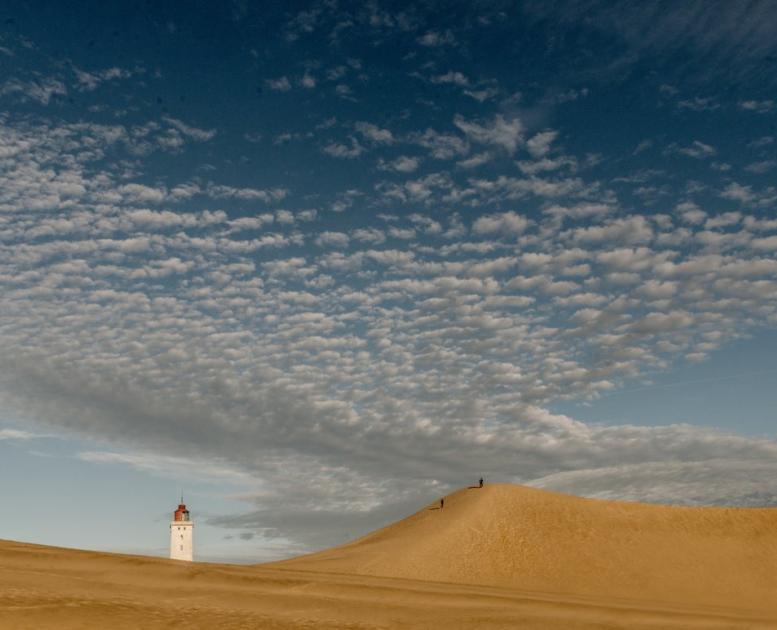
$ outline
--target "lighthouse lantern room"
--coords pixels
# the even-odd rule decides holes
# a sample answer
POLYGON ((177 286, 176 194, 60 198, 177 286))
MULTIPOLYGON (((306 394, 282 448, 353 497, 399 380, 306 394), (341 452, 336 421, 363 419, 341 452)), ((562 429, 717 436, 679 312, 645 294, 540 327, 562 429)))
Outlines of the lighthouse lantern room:
POLYGON ((190 514, 184 503, 182 498, 180 503, 174 513, 173 518, 170 524, 170 558, 178 560, 193 561, 193 530, 194 524, 190 518, 190 514))

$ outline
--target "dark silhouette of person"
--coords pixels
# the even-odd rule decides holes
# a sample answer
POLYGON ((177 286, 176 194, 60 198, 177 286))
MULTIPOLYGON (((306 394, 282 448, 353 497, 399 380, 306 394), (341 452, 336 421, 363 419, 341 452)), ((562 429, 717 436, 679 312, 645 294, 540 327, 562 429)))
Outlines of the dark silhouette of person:
POLYGON ((484 484, 484 481, 482 477, 479 480, 479 487, 482 488, 484 484))
POLYGON ((441 498, 440 501, 440 509, 442 510, 444 507, 444 498, 441 498))

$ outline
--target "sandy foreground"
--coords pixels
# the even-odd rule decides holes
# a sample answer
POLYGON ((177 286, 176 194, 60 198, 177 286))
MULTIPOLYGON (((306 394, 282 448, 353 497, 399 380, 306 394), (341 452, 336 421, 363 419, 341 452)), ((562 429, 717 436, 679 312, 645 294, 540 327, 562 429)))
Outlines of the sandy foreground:
POLYGON ((82 551, 0 541, 0 628, 159 628, 184 625, 189 628, 444 628, 562 629, 615 628, 777 628, 777 509, 678 508, 589 500, 515 486, 499 485, 459 491, 447 497, 443 511, 434 504, 406 519, 346 545, 285 562, 256 566, 185 563, 153 558, 82 551))

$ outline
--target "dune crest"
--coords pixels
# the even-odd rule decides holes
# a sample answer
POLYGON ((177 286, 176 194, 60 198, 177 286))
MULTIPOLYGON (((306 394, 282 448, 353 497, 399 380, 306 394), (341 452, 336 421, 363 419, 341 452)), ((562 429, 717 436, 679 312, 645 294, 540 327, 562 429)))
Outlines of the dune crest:
POLYGON ((508 484, 499 484, 460 490, 446 497, 444 510, 435 503, 405 519, 345 545, 271 565, 283 568, 503 587, 535 591, 644 600, 659 602, 724 606, 774 611, 777 607, 777 509, 678 507, 587 499, 508 484))

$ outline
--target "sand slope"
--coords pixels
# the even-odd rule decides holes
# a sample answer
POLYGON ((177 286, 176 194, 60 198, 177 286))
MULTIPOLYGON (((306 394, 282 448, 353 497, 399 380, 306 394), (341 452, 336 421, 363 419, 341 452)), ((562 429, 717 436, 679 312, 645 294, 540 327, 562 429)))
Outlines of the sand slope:
POLYGON ((436 503, 399 522, 346 545, 275 565, 288 568, 497 586, 524 590, 690 604, 729 606, 757 610, 777 611, 777 509, 688 508, 586 499, 519 486, 487 485, 482 489, 464 489, 446 497, 444 510, 439 510, 436 503))
POLYGON ((181 562, 155 558, 73 550, 0 541, 0 629, 31 630, 101 628, 288 629, 375 630, 379 629, 580 630, 600 629, 659 630, 672 628, 777 630, 777 510, 683 509, 592 501, 513 486, 488 486, 482 490, 464 490, 447 497, 445 510, 428 509, 343 547, 284 562, 255 567, 181 562))
POLYGON ((0 628, 17 630, 136 629, 150 630, 184 626, 191 630, 276 629, 376 630, 380 629, 577 630, 611 629, 664 630, 671 628, 694 628, 700 630, 774 630, 777 626, 777 615, 710 606, 669 606, 648 601, 630 601, 601 597, 577 597, 486 587, 277 568, 188 563, 153 558, 63 549, 0 541, 0 628))

